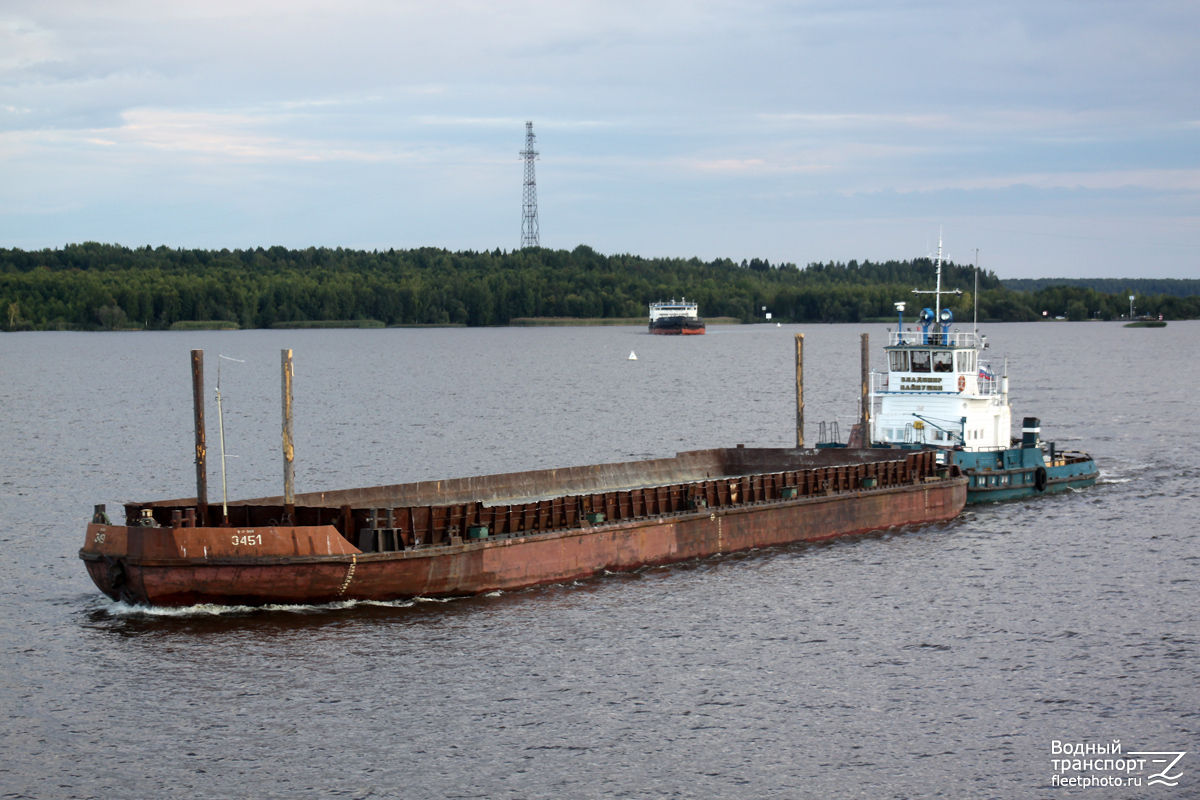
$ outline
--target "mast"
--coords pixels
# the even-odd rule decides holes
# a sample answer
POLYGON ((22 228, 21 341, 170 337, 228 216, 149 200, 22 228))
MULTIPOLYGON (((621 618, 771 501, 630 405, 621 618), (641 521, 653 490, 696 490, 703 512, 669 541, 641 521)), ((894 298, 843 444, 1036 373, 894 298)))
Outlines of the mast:
POLYGON ((198 524, 202 527, 207 526, 208 509, 206 445, 206 434, 203 387, 204 373, 203 350, 191 350, 195 436, 195 457, 197 488, 197 506, 198 524))
POLYGON ((919 290, 914 288, 913 294, 935 294, 935 312, 933 321, 933 325, 944 324, 948 325, 948 322, 943 323, 941 317, 940 298, 941 294, 948 294, 961 295, 962 291, 958 289, 952 290, 942 290, 941 285, 943 256, 942 235, 941 228, 939 228, 939 238, 938 251, 936 265, 936 286, 935 290, 919 290))
POLYGON ((973 325, 973 335, 977 335, 978 298, 978 276, 979 272, 978 261, 978 247, 975 251, 974 278, 974 287, 973 298, 974 302, 973 325))
POLYGON ((940 320, 940 302, 941 288, 942 266, 942 253, 943 245, 941 228, 939 228, 939 238, 936 271, 935 313, 934 318, 935 322, 940 320))
MULTIPOLYGON (((219 436, 221 455, 222 497, 222 524, 228 526, 226 454, 223 421, 222 398, 220 388, 220 361, 218 361, 218 376, 216 388, 216 399, 218 412, 219 436)), ((219 354, 219 359, 224 357, 219 354)))
POLYGON ((860 405, 860 417, 861 447, 866 448, 871 447, 872 436, 871 429, 871 391, 869 347, 869 333, 861 333, 861 382, 860 405))
POLYGON ((282 349, 281 354, 281 389, 282 411, 282 444, 284 464, 284 498, 285 512, 290 518, 294 513, 294 455, 293 416, 292 412, 294 372, 291 349, 282 349))
POLYGON ((797 448, 804 448, 804 420, 803 377, 803 349, 804 333, 796 333, 795 338, 796 393, 796 424, 797 448))
POLYGON ((241 363, 246 363, 242 360, 236 359, 218 354, 218 370, 216 388, 216 398, 218 414, 221 460, 222 488, 222 525, 228 526, 227 478, 225 437, 223 425, 223 415, 222 398, 220 386, 221 366, 221 359, 241 363))

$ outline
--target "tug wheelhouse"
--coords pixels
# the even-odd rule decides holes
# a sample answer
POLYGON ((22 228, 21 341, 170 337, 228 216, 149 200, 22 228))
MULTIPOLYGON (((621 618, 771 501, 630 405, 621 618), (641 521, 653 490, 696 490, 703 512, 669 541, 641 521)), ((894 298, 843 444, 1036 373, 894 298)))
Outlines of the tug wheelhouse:
MULTIPOLYGON (((925 324, 922 330, 890 332, 887 346, 888 372, 875 374, 871 391, 873 406, 871 440, 882 445, 899 445, 957 447, 970 451, 987 450, 1010 446, 1011 410, 1008 402, 1006 380, 995 376, 981 357, 987 341, 976 333, 940 331, 930 333, 925 324)), ((949 320, 940 327, 949 328, 949 320)))

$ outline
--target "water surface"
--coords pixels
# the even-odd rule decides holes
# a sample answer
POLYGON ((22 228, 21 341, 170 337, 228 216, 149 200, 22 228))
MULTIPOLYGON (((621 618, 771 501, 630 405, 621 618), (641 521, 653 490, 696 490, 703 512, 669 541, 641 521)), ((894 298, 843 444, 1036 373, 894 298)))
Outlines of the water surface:
POLYGON ((93 504, 157 499, 194 495, 188 350, 203 347, 208 364, 210 496, 220 497, 213 389, 219 352, 236 359, 221 365, 231 498, 280 493, 279 350, 294 348, 298 492, 650 457, 715 446, 786 446, 794 442, 793 332, 806 333, 806 410, 810 442, 820 419, 849 423, 856 410, 859 333, 870 332, 879 368, 886 326, 716 326, 704 337, 651 337, 640 328, 417 329, 144 333, 32 333, 0 335, 0 623, 0 796, 44 798, 373 797, 544 798, 1044 797, 1063 792, 1081 796, 1142 797, 1147 790, 1052 788, 1051 741, 1122 741, 1125 750, 1187 750, 1181 785, 1162 796, 1193 796, 1200 784, 1197 761, 1200 464, 1193 430, 1200 322, 1172 322, 1167 328, 1134 330, 1103 322, 988 325, 994 368, 1008 353, 1014 417, 1039 416, 1045 437, 1094 454, 1103 474, 1099 486, 1061 496, 972 508, 952 523, 736 555, 565 585, 464 600, 293 609, 146 611, 111 603, 95 590, 76 554, 93 504))

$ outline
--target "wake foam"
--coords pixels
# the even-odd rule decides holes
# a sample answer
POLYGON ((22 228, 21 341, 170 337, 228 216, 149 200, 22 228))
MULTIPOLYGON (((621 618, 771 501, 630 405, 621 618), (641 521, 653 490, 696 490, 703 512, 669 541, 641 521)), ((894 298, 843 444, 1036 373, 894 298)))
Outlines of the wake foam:
POLYGON ((367 600, 349 600, 323 604, 269 604, 260 606, 205 604, 177 607, 149 606, 126 603, 122 601, 112 601, 101 607, 102 611, 115 618, 194 618, 198 617, 242 615, 265 612, 280 612, 300 614, 308 614, 351 609, 357 607, 378 607, 401 608, 411 607, 418 602, 445 602, 445 600, 426 598, 417 598, 410 600, 383 601, 367 600))

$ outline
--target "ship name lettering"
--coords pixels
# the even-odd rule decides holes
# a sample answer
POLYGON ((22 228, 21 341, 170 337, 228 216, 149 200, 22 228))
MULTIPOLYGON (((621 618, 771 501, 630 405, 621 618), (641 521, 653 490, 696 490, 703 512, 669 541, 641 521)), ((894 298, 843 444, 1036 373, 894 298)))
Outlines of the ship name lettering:
POLYGON ((913 378, 905 377, 901 379, 900 389, 910 391, 941 391, 943 387, 942 378, 913 378))

